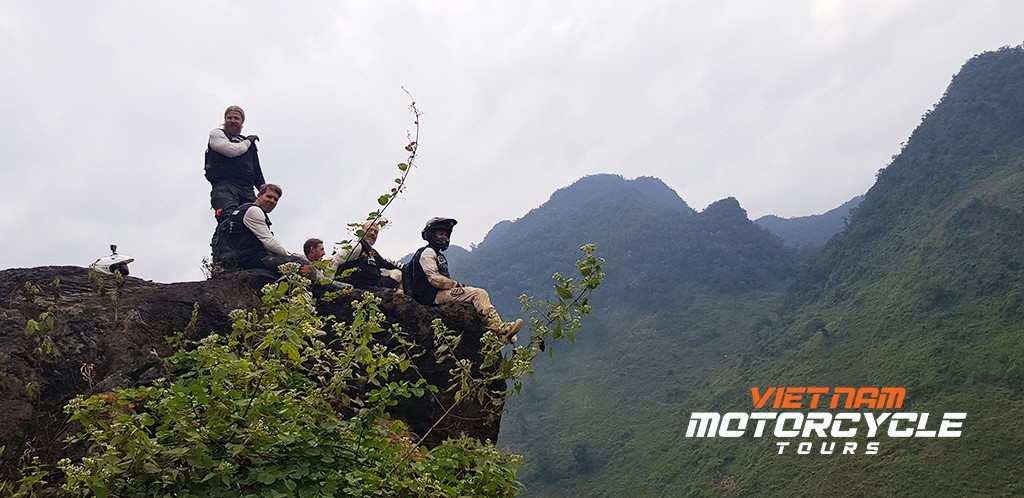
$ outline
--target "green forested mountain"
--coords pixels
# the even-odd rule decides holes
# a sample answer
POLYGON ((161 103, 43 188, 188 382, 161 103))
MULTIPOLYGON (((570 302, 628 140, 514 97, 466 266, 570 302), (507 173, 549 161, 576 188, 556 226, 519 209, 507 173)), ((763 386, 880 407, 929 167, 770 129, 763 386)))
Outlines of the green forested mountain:
POLYGON ((593 175, 554 193, 548 202, 513 222, 500 222, 458 267, 453 266, 453 274, 460 280, 488 288, 499 305, 517 308, 519 294, 549 292, 550 275, 555 271, 570 276, 581 244, 596 243, 600 255, 608 259, 606 285, 615 291, 594 298, 616 309, 652 311, 668 306, 683 306, 702 296, 721 293, 730 295, 756 289, 776 289, 798 268, 798 256, 777 237, 751 223, 735 198, 720 200, 698 214, 657 178, 626 179, 615 175, 593 175))
POLYGON ((551 361, 541 361, 523 396, 510 401, 499 444, 527 456, 521 476, 529 496, 1006 496, 1024 494, 1024 437, 1018 429, 1024 408, 1024 47, 1015 47, 982 54, 968 61, 850 218, 848 225, 802 268, 799 254, 750 221, 734 199, 723 199, 698 214, 653 178, 628 181, 608 174, 585 178, 521 219, 502 223, 455 269, 459 278, 489 287, 504 310, 520 292, 540 293, 545 276, 556 270, 568 275, 573 251, 584 242, 595 242, 608 261, 608 279, 593 300, 599 311, 573 347, 559 349, 551 361), (752 412, 751 386, 904 387, 908 393, 902 412, 967 412, 961 438, 880 438, 878 455, 777 455, 774 437, 697 439, 684 437, 691 412, 752 412))
POLYGON ((751 222, 735 198, 720 200, 697 213, 660 181, 649 177, 627 180, 615 175, 588 176, 552 195, 549 201, 516 221, 499 223, 486 239, 451 271, 457 279, 488 288, 500 310, 509 316, 520 293, 539 294, 550 292, 550 275, 556 271, 571 276, 578 246, 594 242, 605 259, 606 281, 591 300, 598 309, 572 347, 559 347, 553 359, 537 359, 538 375, 530 379, 522 397, 509 401, 499 444, 528 457, 520 477, 528 487, 526 495, 563 495, 573 490, 585 490, 587 495, 623 496, 652 470, 651 462, 643 463, 649 452, 674 434, 691 405, 691 393, 702 385, 710 372, 728 363, 748 337, 758 317, 779 304, 783 291, 799 270, 800 256, 780 239, 751 222))
MULTIPOLYGON (((968 413, 963 436, 955 440, 885 439, 879 456, 856 458, 806 458, 798 462, 748 448, 733 458, 704 469, 695 477, 711 483, 715 475, 734 475, 743 494, 760 494, 767 491, 852 493, 857 495, 924 496, 1018 495, 1024 491, 1023 438, 1017 424, 1024 413, 1024 206, 1024 49, 1018 46, 980 55, 966 63, 937 105, 925 117, 900 154, 880 175, 843 232, 830 241, 793 287, 779 317, 757 330, 755 345, 736 368, 717 378, 714 388, 703 392, 702 403, 721 408, 750 405, 750 386, 789 385, 905 386, 913 411, 968 413), (844 478, 810 484, 809 476, 838 475, 844 478)), ((728 445, 701 444, 695 451, 729 452, 728 445)))
POLYGON ((842 231, 853 210, 863 201, 863 195, 852 198, 838 207, 821 214, 790 218, 783 218, 773 215, 764 216, 754 220, 755 223, 780 237, 793 247, 821 247, 834 235, 842 231))

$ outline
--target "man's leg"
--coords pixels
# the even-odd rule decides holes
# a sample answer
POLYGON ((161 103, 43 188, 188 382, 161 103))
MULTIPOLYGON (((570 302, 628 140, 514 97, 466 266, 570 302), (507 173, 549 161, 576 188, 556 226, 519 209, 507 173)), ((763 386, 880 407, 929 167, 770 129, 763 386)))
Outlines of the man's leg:
MULTIPOLYGON (((242 204, 255 202, 255 197, 251 188, 245 188, 231 184, 218 184, 212 186, 211 193, 211 206, 214 211, 215 218, 219 225, 223 220, 227 219, 233 210, 242 204)), ((215 248, 218 243, 218 236, 216 228, 211 239, 211 248, 215 248)))
POLYGON ((261 262, 264 268, 277 271, 279 266, 288 263, 295 263, 301 266, 306 266, 310 264, 310 262, 304 258, 297 256, 269 255, 262 258, 261 262))
POLYGON ((211 206, 214 211, 215 218, 220 222, 229 215, 233 209, 245 203, 255 202, 255 196, 251 187, 247 188, 228 183, 214 185, 211 190, 211 206))
POLYGON ((458 287, 438 291, 435 300, 435 304, 443 304, 451 302, 464 302, 472 304, 479 314, 484 315, 495 309, 489 300, 489 296, 486 290, 473 287, 458 287))
POLYGON ((444 304, 450 302, 466 302, 471 303, 479 314, 483 316, 488 329, 494 332, 503 340, 510 343, 516 341, 515 335, 521 328, 523 324, 522 319, 518 319, 513 322, 503 322, 495 308, 491 303, 487 291, 483 289, 472 287, 460 287, 438 291, 435 300, 435 304, 444 304))
POLYGON ((379 286, 385 289, 401 292, 401 285, 402 277, 401 270, 392 269, 390 270, 383 270, 380 279, 379 286))

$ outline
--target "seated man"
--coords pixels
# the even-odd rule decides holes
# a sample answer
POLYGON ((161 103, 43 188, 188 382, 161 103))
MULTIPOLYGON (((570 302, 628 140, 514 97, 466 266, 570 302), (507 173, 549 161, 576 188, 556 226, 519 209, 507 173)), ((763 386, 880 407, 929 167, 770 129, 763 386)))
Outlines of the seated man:
POLYGON ((522 327, 524 321, 520 318, 513 322, 503 322, 489 299, 488 293, 482 289, 467 286, 450 278, 447 261, 443 253, 448 247, 452 228, 458 222, 453 219, 435 217, 428 221, 420 236, 429 244, 417 250, 403 274, 403 288, 405 293, 425 305, 442 304, 452 302, 470 302, 483 317, 488 330, 493 331, 503 342, 510 343, 517 341, 515 335, 522 327))
POLYGON ((275 270, 282 264, 293 262, 302 265, 309 265, 310 261, 298 254, 290 253, 274 236, 270 229, 271 221, 267 215, 275 209, 283 190, 275 184, 265 184, 260 187, 255 203, 244 204, 234 209, 218 227, 218 238, 221 242, 214 249, 214 261, 226 268, 240 268, 244 269, 265 268, 275 270))
POLYGON ((322 240, 317 238, 310 238, 305 241, 303 248, 305 256, 310 262, 316 262, 321 261, 325 254, 324 244, 322 240))
POLYGON ((343 250, 333 255, 329 260, 327 274, 335 273, 336 278, 357 288, 374 292, 398 289, 401 279, 402 264, 384 258, 372 247, 377 240, 380 227, 378 223, 367 222, 362 226, 364 233, 362 238, 350 250, 343 250), (346 270, 353 270, 345 275, 346 270))

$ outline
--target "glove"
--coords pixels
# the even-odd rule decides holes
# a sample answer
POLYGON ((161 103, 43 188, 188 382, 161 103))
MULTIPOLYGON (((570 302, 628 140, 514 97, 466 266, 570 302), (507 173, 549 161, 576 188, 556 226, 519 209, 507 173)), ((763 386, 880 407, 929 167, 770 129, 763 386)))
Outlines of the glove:
POLYGON ((252 143, 259 141, 259 137, 256 135, 250 135, 246 137, 246 140, 248 140, 252 143))

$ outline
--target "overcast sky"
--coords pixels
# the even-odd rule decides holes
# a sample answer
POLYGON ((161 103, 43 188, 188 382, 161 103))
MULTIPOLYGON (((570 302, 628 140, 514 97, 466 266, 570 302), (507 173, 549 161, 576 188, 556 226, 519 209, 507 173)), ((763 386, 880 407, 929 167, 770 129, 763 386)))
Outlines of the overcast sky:
POLYGON ((224 107, 237 103, 247 111, 244 133, 257 134, 266 179, 284 186, 284 196, 272 215, 274 232, 296 253, 309 235, 333 241, 349 238, 346 223, 363 220, 378 196, 392 187, 413 123, 404 86, 423 112, 419 156, 406 193, 385 215, 393 222, 376 244, 384 255, 397 258, 418 248, 421 226, 431 215, 457 218, 454 243, 468 248, 500 220, 518 218, 585 174, 604 173, 661 178, 696 210, 729 195, 737 198, 752 219, 769 213, 787 217, 822 213, 867 190, 964 62, 975 54, 1024 41, 1024 2, 987 0, 595 1, 376 1, 240 2, 19 2, 0 0, 0 170, 6 189, 0 198, 1 268, 70 264, 84 266, 107 253, 110 242, 136 258, 131 275, 164 282, 202 279, 201 266, 214 225, 202 163, 208 132, 221 124, 224 107))

